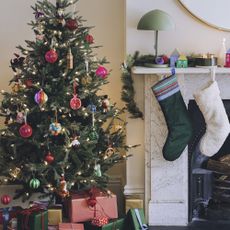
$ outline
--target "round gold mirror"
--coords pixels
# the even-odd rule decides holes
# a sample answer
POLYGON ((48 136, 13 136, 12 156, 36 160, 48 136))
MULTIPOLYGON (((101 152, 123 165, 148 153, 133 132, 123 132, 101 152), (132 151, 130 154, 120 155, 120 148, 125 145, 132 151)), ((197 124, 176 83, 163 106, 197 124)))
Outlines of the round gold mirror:
POLYGON ((230 20, 228 19, 229 15, 230 5, 230 0, 178 0, 183 6, 186 10, 187 10, 194 16, 203 22, 215 28, 226 31, 230 31, 230 20))

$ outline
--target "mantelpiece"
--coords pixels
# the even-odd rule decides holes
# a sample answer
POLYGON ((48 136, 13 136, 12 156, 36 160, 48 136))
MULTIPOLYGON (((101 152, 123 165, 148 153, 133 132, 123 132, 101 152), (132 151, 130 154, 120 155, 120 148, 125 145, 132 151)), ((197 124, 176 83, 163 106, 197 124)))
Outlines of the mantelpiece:
MULTIPOLYGON (((125 188, 126 195, 139 194, 145 195, 145 205, 146 215, 150 225, 179 225, 183 226, 188 224, 188 166, 187 147, 184 151, 181 157, 177 160, 173 162, 168 162, 163 159, 162 154, 162 150, 167 134, 167 127, 162 113, 158 103, 152 93, 151 88, 164 74, 170 75, 171 71, 170 68, 155 68, 133 67, 133 74, 135 85, 137 103, 144 113, 144 120, 139 119, 135 120, 130 120, 127 129, 127 141, 129 144, 140 143, 141 147, 133 152, 133 157, 128 160, 127 165, 127 184, 125 188)), ((210 76, 211 68, 187 68, 185 69, 176 69, 178 80, 183 97, 186 104, 193 98, 193 92, 199 88, 212 78, 210 76)), ((230 99, 230 69, 226 68, 216 68, 216 77, 221 93, 222 99, 230 99)))

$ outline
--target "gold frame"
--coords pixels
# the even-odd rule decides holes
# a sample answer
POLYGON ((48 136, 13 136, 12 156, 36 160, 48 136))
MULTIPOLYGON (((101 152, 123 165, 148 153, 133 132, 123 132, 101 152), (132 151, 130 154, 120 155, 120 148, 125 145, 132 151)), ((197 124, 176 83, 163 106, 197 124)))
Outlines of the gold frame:
POLYGON ((178 0, 179 4, 188 12, 195 18, 202 23, 213 28, 223 31, 228 32, 230 32, 230 29, 219 27, 213 24, 208 22, 201 18, 196 15, 189 10, 186 5, 181 2, 181 0, 178 0))

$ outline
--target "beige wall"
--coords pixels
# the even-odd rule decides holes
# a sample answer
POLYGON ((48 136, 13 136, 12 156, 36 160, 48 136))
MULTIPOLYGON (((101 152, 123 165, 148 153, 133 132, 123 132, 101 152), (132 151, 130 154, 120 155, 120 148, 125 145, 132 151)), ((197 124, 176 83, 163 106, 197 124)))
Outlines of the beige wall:
MULTIPOLYGON (((112 69, 112 73, 109 77, 110 84, 104 88, 104 92, 109 95, 112 101, 117 103, 120 108, 123 105, 120 99, 121 87, 120 74, 121 76, 120 65, 124 58, 124 0, 80 0, 77 4, 76 8, 80 15, 85 19, 88 26, 95 26, 91 33, 94 35, 96 45, 102 45, 102 48, 95 50, 99 57, 106 57, 110 63, 107 68, 112 69)), ((2 1, 1 5, 0 24, 0 29, 1 33, 0 40, 0 89, 8 90, 8 82, 11 78, 13 73, 9 67, 9 60, 13 57, 13 53, 18 51, 14 48, 18 45, 25 45, 24 40, 34 39, 34 35, 33 32, 27 24, 30 20, 34 19, 33 10, 29 7, 37 1, 33 0, 8 0, 6 1, 2 1)), ((124 165, 122 166, 116 166, 112 173, 124 176, 124 165)), ((0 191, 0 196, 4 190, 1 186, 0 191)))

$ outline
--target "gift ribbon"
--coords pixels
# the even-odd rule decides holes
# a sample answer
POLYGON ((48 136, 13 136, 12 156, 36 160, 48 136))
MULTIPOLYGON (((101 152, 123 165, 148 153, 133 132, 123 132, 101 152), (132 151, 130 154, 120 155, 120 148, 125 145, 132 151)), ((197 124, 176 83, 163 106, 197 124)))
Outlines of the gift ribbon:
POLYGON ((141 230, 148 230, 148 226, 145 224, 143 224, 141 219, 140 214, 138 209, 134 209, 135 214, 137 218, 139 224, 141 228, 141 230))
MULTIPOLYGON (((22 215, 25 215, 25 220, 22 221, 22 230, 30 230, 30 227, 28 226, 29 222, 29 219, 30 215, 34 213, 35 212, 40 212, 44 210, 42 209, 41 208, 37 206, 36 208, 36 206, 29 209, 26 209, 21 212, 22 215)), ((45 229, 44 222, 44 213, 41 213, 41 217, 42 229, 40 230, 44 230, 45 229)))

